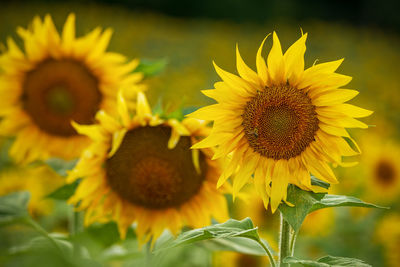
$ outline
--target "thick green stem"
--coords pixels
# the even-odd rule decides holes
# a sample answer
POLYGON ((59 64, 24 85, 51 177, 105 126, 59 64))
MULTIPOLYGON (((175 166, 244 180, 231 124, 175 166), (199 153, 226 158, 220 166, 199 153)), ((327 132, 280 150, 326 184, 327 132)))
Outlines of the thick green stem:
POLYGON ((76 234, 81 232, 84 230, 83 221, 84 213, 82 212, 76 212, 75 210, 71 210, 70 214, 69 223, 69 230, 71 235, 76 235, 76 234))
POLYGON ((290 256, 293 256, 294 254, 294 249, 297 236, 297 233, 293 230, 295 229, 291 229, 291 233, 290 248, 290 252, 291 252, 290 256))
POLYGON ((280 239, 280 243, 279 262, 279 266, 282 267, 289 267, 290 265, 286 263, 283 263, 283 258, 284 260, 287 256, 291 256, 291 248, 290 250, 291 242, 291 228, 288 222, 285 221, 281 213, 281 220, 280 239))

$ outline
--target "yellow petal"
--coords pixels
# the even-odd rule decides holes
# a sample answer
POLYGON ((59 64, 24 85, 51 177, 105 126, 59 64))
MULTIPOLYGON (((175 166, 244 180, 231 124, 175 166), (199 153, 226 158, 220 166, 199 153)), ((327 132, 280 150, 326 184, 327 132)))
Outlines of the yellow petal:
POLYGON ((72 46, 75 39, 75 15, 74 13, 70 13, 68 16, 63 28, 62 35, 63 44, 68 51, 70 51, 72 50, 72 46))
POLYGON ((366 117, 372 114, 374 112, 372 111, 355 106, 350 104, 344 103, 345 104, 341 104, 331 108, 336 110, 336 109, 345 114, 351 117, 356 118, 366 117))
POLYGON ((124 138, 126 133, 127 133, 127 129, 121 129, 121 130, 114 132, 112 139, 112 143, 110 152, 108 154, 108 158, 109 158, 113 156, 120 146, 124 138))
POLYGON ((264 59, 262 56, 262 51, 264 44, 266 40, 270 35, 269 33, 264 39, 261 44, 257 52, 256 59, 256 64, 258 76, 260 77, 264 84, 265 85, 267 84, 269 80, 269 76, 267 67, 264 59))
POLYGON ((304 55, 306 50, 306 46, 305 44, 307 37, 307 33, 306 33, 293 44, 289 48, 285 53, 283 58, 285 63, 286 77, 292 84, 296 84, 297 80, 303 72, 304 70, 304 55))
POLYGON ((278 207, 281 202, 281 201, 287 193, 287 189, 289 178, 289 172, 287 162, 286 160, 279 160, 275 162, 275 165, 272 174, 271 198, 271 207, 272 213, 274 213, 278 207))
POLYGON ((283 56, 280 42, 277 36, 275 30, 273 33, 273 44, 267 59, 268 68, 270 76, 272 80, 275 84, 281 84, 286 82, 284 76, 285 72, 284 65, 283 56))
POLYGON ((147 99, 144 93, 138 91, 137 96, 136 115, 141 118, 152 116, 152 112, 147 100, 147 99))
POLYGON ((243 165, 241 165, 239 170, 237 174, 235 176, 233 182, 233 189, 232 193, 233 195, 233 199, 236 199, 235 198, 239 192, 243 187, 249 180, 254 172, 260 158, 260 154, 252 152, 253 151, 249 150, 248 151, 244 156, 243 165))
POLYGON ((313 105, 318 106, 330 106, 343 103, 352 99, 356 96, 359 92, 355 90, 343 89, 335 89, 331 90, 328 90, 321 93, 313 97, 310 91, 310 96, 313 100, 312 101, 313 105))
POLYGON ((201 141, 195 144, 190 148, 195 149, 203 148, 212 147, 220 144, 226 140, 230 140, 233 136, 233 134, 231 133, 211 133, 210 135, 201 141))
POLYGON ((241 77, 248 81, 253 83, 257 85, 260 85, 260 79, 256 73, 250 68, 249 68, 243 60, 240 54, 239 49, 237 44, 236 46, 236 58, 237 64, 236 62, 238 72, 241 77))
POLYGON ((215 69, 217 73, 221 78, 231 89, 235 91, 239 91, 243 93, 247 93, 247 95, 254 95, 257 91, 257 89, 248 82, 241 78, 235 75, 225 71, 218 67, 215 62, 213 62, 214 66, 215 69))
POLYGON ((321 122, 319 122, 319 128, 326 133, 332 135, 336 136, 340 136, 349 137, 349 135, 347 131, 342 127, 340 127, 328 124, 321 122))

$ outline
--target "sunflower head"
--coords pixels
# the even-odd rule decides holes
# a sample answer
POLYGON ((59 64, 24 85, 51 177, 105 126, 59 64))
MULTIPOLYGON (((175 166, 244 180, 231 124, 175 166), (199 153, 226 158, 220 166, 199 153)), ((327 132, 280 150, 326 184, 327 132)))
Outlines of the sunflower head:
POLYGON ((29 191, 31 196, 29 201, 28 208, 29 213, 34 217, 49 214, 52 210, 53 201, 44 198, 55 189, 63 184, 63 179, 46 166, 38 166, 34 167, 28 166, 18 168, 16 167, 9 167, 1 170, 0 175, 0 196, 6 195, 14 192, 23 191, 29 191))
POLYGON ((78 134, 72 126, 70 121, 75 121, 81 124, 93 124, 96 112, 101 109, 105 110, 110 113, 115 113, 117 89, 122 88, 126 95, 132 96, 133 92, 143 89, 143 85, 137 84, 142 78, 142 73, 132 73, 138 64, 138 59, 128 62, 123 55, 106 51, 113 30, 97 28, 83 37, 75 37, 75 15, 70 13, 60 35, 56 29, 50 16, 46 15, 43 20, 36 16, 28 29, 18 28, 17 33, 23 39, 24 49, 20 49, 10 37, 7 41, 8 50, 0 56, 0 114, 3 118, 0 124, 0 133, 4 135, 16 136, 16 140, 9 153, 19 162, 27 162, 52 156, 70 159, 78 156, 88 142, 87 138, 78 134))
POLYGON ((349 142, 359 149, 345 128, 367 128, 367 125, 354 118, 369 116, 373 112, 345 103, 357 95, 358 91, 339 88, 350 82, 352 78, 335 72, 343 60, 316 64, 307 69, 303 68, 307 34, 303 35, 283 54, 280 42, 274 31, 273 36, 273 44, 266 61, 262 56, 262 51, 266 37, 259 48, 256 58, 256 72, 249 68, 244 62, 237 47, 237 75, 226 72, 214 64, 217 72, 223 81, 215 83, 215 89, 202 91, 205 95, 215 99, 218 103, 199 109, 188 116, 195 118, 214 121, 212 134, 192 147, 201 148, 217 146, 214 159, 221 158, 225 163, 225 167, 217 185, 223 184, 230 176, 234 174, 233 191, 235 195, 253 176, 258 193, 263 200, 266 209, 270 202, 273 213, 282 200, 286 201, 288 183, 294 184, 305 190, 321 190, 311 184, 310 173, 329 184, 338 182, 329 164, 345 166, 353 164, 342 162, 342 156, 353 156, 359 152, 352 149, 349 142))
POLYGON ((365 150, 360 166, 362 169, 357 171, 364 173, 367 180, 363 183, 365 186, 364 198, 370 201, 376 201, 382 203, 392 203, 398 199, 399 199, 400 187, 400 167, 398 163, 398 160, 400 156, 400 148, 399 144, 388 138, 372 133, 370 133, 362 138, 362 144, 369 148, 365 150))
POLYGON ((91 138, 92 142, 88 149, 84 151, 75 169, 70 172, 68 179, 70 181, 83 177, 75 194, 69 201, 86 210, 86 222, 114 220, 118 223, 121 236, 125 236, 128 226, 137 223, 136 231, 140 242, 155 241, 166 228, 175 234, 185 225, 197 228, 210 224, 212 217, 222 222, 227 219, 227 203, 222 190, 216 188, 216 183, 220 174, 219 163, 211 160, 212 153, 210 149, 191 150, 190 147, 210 131, 203 120, 189 119, 180 122, 174 119, 163 120, 153 115, 143 93, 139 93, 137 98, 136 113, 132 118, 124 98, 120 95, 118 103, 118 117, 113 117, 101 110, 97 115, 97 124, 89 126, 74 124, 77 131, 91 138))

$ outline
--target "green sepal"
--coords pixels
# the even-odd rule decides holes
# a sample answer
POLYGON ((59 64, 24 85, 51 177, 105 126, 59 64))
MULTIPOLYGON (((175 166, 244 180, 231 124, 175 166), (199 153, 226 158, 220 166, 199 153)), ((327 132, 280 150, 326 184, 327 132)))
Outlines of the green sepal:
POLYGON ((66 176, 68 171, 73 169, 77 163, 78 161, 78 159, 67 161, 62 159, 56 158, 51 158, 45 161, 45 163, 55 172, 61 176, 65 177, 66 176))
POLYGON ((60 200, 68 200, 75 192, 80 182, 80 178, 72 183, 68 184, 65 184, 55 190, 46 196, 46 198, 50 198, 60 200))

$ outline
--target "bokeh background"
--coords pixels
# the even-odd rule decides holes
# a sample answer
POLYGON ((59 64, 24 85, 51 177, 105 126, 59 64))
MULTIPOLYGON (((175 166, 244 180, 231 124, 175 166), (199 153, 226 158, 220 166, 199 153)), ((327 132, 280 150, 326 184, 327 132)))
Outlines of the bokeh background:
MULTIPOLYGON (((69 2, 68 1, 1 1, 0 16, 0 43, 4 43, 9 35, 20 42, 15 31, 18 26, 26 27, 35 15, 51 14, 59 31, 70 12, 75 12, 77 19, 77 35, 84 35, 97 26, 114 28, 114 33, 108 50, 160 66, 160 72, 146 79, 149 89, 147 93, 153 106, 161 103, 164 108, 172 112, 176 108, 191 108, 213 103, 199 91, 213 88, 213 83, 219 80, 212 66, 213 60, 224 69, 235 73, 235 46, 237 42, 245 60, 251 67, 255 67, 255 54, 264 36, 274 30, 279 34, 284 51, 301 35, 301 30, 309 33, 306 56, 306 66, 311 66, 316 59, 321 62, 346 58, 338 72, 352 76, 354 80, 346 87, 360 91, 359 95, 352 103, 374 111, 373 115, 363 121, 372 126, 366 131, 351 131, 364 153, 356 159, 361 164, 349 169, 337 168, 336 172, 341 183, 332 188, 332 193, 353 195, 364 200, 391 207, 390 210, 365 210, 341 208, 316 212, 308 217, 298 239, 296 255, 302 258, 315 258, 326 254, 359 258, 375 266, 400 266, 400 144, 400 74, 399 70, 400 54, 400 17, 398 13, 400 6, 399 1, 375 1, 371 0, 337 1, 253 0, 188 1, 180 0, 139 0, 135 1, 87 0, 69 2)), ((177 250, 162 264, 173 266, 239 266, 243 263, 253 267, 264 262, 259 258, 247 258, 230 253, 225 254, 209 253, 201 246, 188 249, 177 250)), ((263 230, 265 238, 276 246, 278 227, 277 218, 269 214, 265 215, 257 200, 252 200, 249 207, 240 202, 232 208, 232 215, 236 218, 252 217, 263 230)), ((104 251, 117 242, 115 225, 109 224, 105 226, 95 226, 83 233, 80 241, 90 248, 89 253, 101 258, 104 251)), ((69 207, 62 203, 46 203, 38 196, 39 205, 37 215, 43 225, 50 230, 66 231, 69 207)), ((0 260, 10 267, 37 260, 38 255, 10 256, 9 249, 31 234, 27 229, 14 229, 13 235, 5 234, 4 228, 0 245, 0 260)), ((0 164, 0 195, 16 189, 8 177, 37 177, 50 176, 39 173, 27 174, 29 170, 16 169, 6 155, 9 140, 3 140, 0 164)), ((55 177, 45 184, 56 188, 60 181, 55 177)), ((33 188, 32 182, 25 181, 18 187, 33 188)), ((135 247, 135 242, 127 240, 129 246, 135 247)), ((119 264, 118 259, 105 262, 119 264)), ((268 42, 265 51, 270 48, 272 42, 268 42)), ((4 46, 0 44, 0 51, 4 50, 4 46)))

